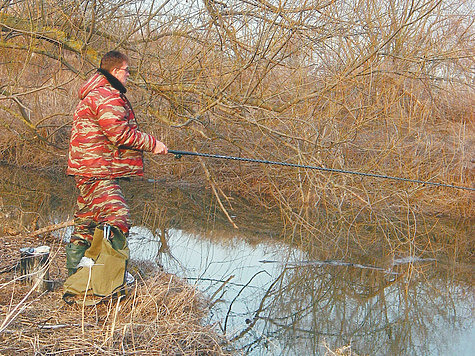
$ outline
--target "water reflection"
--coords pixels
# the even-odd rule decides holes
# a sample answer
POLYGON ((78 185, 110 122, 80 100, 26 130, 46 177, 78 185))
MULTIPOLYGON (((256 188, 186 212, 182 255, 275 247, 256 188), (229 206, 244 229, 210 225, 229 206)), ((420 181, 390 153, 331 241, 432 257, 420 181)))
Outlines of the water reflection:
MULTIPOLYGON (((244 202, 234 201, 234 210, 240 231, 232 229, 217 208, 212 196, 203 191, 180 185, 151 185, 144 182, 134 182, 125 186, 126 196, 130 202, 136 226, 132 228, 129 242, 133 259, 151 262, 196 284, 210 300, 209 322, 214 323, 232 340, 235 347, 248 355, 317 355, 326 353, 325 344, 334 349, 348 345, 359 355, 472 355, 475 351, 473 317, 474 302, 473 279, 473 260, 465 266, 439 254, 431 254, 428 259, 416 259, 414 254, 396 256, 385 252, 380 246, 349 249, 333 248, 335 229, 328 216, 320 220, 334 230, 320 229, 323 243, 290 247, 279 239, 281 228, 272 213, 258 211, 244 202), (328 263, 329 256, 340 261, 328 263)), ((36 215, 43 225, 67 220, 73 213, 75 192, 72 180, 62 177, 39 177, 8 169, 0 172, 1 213, 15 212, 21 223, 29 226, 36 215)), ((462 241, 470 241, 471 228, 462 225, 448 228, 450 236, 462 241)), ((446 234, 432 228, 433 241, 447 238, 446 234)))
MULTIPOLYGON (((171 258, 159 254, 158 238, 152 239, 140 248, 152 259, 159 259, 166 269, 192 281, 211 298, 214 305, 210 314, 210 322, 215 323, 248 355, 282 355, 325 354, 325 343, 335 348, 348 345, 358 354, 381 355, 419 355, 472 354, 473 348, 473 292, 471 284, 449 280, 440 274, 445 269, 432 260, 405 259, 396 261, 391 271, 356 264, 334 263, 293 263, 309 257, 297 249, 290 250, 283 245, 269 242, 251 246, 238 236, 227 242, 215 243, 212 238, 198 237, 177 228, 168 231, 171 258), (284 263, 262 263, 270 260, 280 261, 284 263), (158 255, 149 255, 154 250, 158 255)), ((137 258, 143 258, 137 248, 137 258)))
POLYGON ((430 271, 434 266, 418 266, 419 271, 409 276, 414 266, 407 266, 397 278, 375 271, 368 271, 349 268, 301 268, 288 270, 279 289, 274 292, 274 296, 265 311, 258 317, 265 320, 266 325, 262 332, 278 334, 277 340, 299 340, 297 348, 310 349, 317 353, 319 346, 324 339, 331 345, 339 346, 351 344, 354 351, 359 354, 412 355, 446 354, 451 347, 447 337, 459 332, 471 325, 471 301, 463 298, 463 294, 448 290, 446 284, 440 281, 438 276, 430 271), (453 322, 457 319, 459 324, 453 322))

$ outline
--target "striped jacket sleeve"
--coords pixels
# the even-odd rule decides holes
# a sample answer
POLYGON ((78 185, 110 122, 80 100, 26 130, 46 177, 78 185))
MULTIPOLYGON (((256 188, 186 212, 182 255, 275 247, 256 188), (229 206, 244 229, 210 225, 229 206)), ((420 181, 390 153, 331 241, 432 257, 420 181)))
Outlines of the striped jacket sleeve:
POLYGON ((157 141, 152 135, 139 131, 133 115, 132 109, 122 97, 115 95, 104 97, 97 107, 97 113, 98 123, 104 134, 115 146, 151 152, 156 145, 157 141))

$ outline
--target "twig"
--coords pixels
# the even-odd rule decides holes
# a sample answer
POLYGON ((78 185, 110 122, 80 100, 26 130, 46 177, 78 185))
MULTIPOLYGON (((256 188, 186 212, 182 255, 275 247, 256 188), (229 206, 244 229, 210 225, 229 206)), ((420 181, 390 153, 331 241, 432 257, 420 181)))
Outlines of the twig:
POLYGON ((223 331, 226 335, 227 324, 228 320, 232 307, 233 304, 244 290, 252 281, 256 276, 262 273, 266 273, 266 271, 260 271, 256 273, 255 273, 249 280, 241 289, 233 299, 230 304, 226 315, 224 325, 223 331))
POLYGON ((212 308, 216 303, 219 299, 219 298, 214 301, 213 300, 215 297, 219 292, 219 291, 223 289, 225 285, 227 285, 229 281, 235 277, 236 276, 232 275, 224 281, 221 285, 213 294, 210 298, 209 298, 211 302, 210 303, 209 308, 212 308))
POLYGON ((38 328, 41 329, 56 329, 68 327, 81 326, 81 324, 58 324, 54 325, 39 325, 38 328))
POLYGON ((24 238, 25 237, 32 237, 40 235, 46 233, 54 231, 74 225, 74 220, 70 220, 65 222, 64 222, 47 226, 44 227, 34 231, 30 233, 25 234, 24 238))
POLYGON ((199 160, 207 178, 210 183, 213 192, 216 198, 221 209, 227 218, 230 223, 232 224, 235 229, 238 229, 238 227, 234 222, 227 211, 222 202, 216 189, 215 183, 209 171, 201 158, 199 156, 199 160))

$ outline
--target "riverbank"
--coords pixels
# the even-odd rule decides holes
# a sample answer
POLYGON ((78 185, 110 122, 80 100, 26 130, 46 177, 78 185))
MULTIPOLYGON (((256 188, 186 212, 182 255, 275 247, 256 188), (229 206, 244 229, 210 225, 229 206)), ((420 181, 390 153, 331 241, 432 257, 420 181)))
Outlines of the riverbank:
MULTIPOLYGON (((226 340, 216 332, 212 325, 204 325, 203 320, 207 312, 207 302, 200 292, 174 275, 158 270, 146 274, 141 266, 135 266, 137 284, 123 300, 112 299, 92 307, 69 306, 62 299, 62 284, 66 277, 64 249, 60 241, 50 236, 42 236, 25 239, 20 236, 5 235, 2 230, 1 244, 2 248, 2 260, 0 264, 0 355, 27 354, 50 354, 61 353, 71 355, 111 354, 226 355, 226 340), (53 291, 41 293, 34 291, 20 280, 19 270, 15 267, 20 258, 19 247, 34 247, 46 244, 51 247, 50 262, 50 277, 53 281, 53 291)), ((9 222, 2 219, 2 225, 6 226, 9 222)))
POLYGON ((65 278, 63 238, 69 234, 62 229, 53 235, 30 236, 33 230, 69 220, 73 203, 73 192, 67 180, 50 181, 24 174, 4 176, 3 204, 0 208, 0 245, 3 249, 0 264, 0 324, 11 321, 0 337, 0 354, 13 354, 15 350, 48 354, 59 352, 70 354, 139 353, 145 348, 153 354, 224 354, 220 330, 225 330, 233 348, 252 355, 304 354, 318 349, 321 354, 334 355, 326 349, 337 350, 352 345, 347 354, 396 354, 403 350, 426 355, 429 349, 458 350, 457 346, 470 341, 472 288, 473 223, 460 221, 442 223, 420 217, 399 221, 382 216, 372 221, 354 221, 348 227, 339 216, 318 216, 313 245, 305 245, 303 232, 295 234, 294 247, 285 243, 286 237, 279 234, 279 225, 251 204, 243 206, 233 199, 235 219, 241 228, 237 231, 221 216, 208 195, 184 189, 173 190, 165 185, 151 187, 137 183, 127 184, 136 228, 130 242, 133 259, 145 261, 131 269, 132 273, 143 277, 137 289, 119 305, 112 303, 84 310, 67 307, 61 300, 61 284, 65 278), (42 295, 32 293, 23 301, 30 289, 15 279, 14 262, 19 260, 19 248, 46 245, 51 247, 51 279, 55 281, 55 291, 42 295), (165 236, 170 251, 158 253, 162 245, 159 236, 165 236), (211 351, 205 335, 212 335, 218 342, 211 351), (186 279, 209 297, 209 301, 182 280, 186 279), (152 263, 162 263, 165 272, 158 271, 152 263), (163 349, 159 341, 180 349, 163 349), (409 262, 403 265, 395 264, 402 259, 409 262), (418 352, 421 339, 425 346, 418 352), (18 306, 20 314, 11 313, 18 306), (343 326, 335 333, 335 325, 343 326), (423 330, 432 330, 429 336, 423 330))
POLYGON ((31 237, 32 231, 71 220, 76 194, 72 180, 63 176, 40 175, 26 170, 3 169, 0 179, 0 241, 1 251, 0 271, 11 268, 19 258, 19 247, 51 246, 50 276, 56 283, 56 290, 45 295, 31 294, 22 302, 30 289, 14 279, 16 275, 14 269, 0 274, 0 325, 8 318, 12 321, 1 335, 0 354, 12 354, 14 350, 44 353, 62 352, 72 345, 70 338, 88 353, 126 353, 146 347, 160 351, 160 340, 188 352, 215 354, 224 353, 221 334, 234 341, 228 346, 249 355, 307 354, 311 350, 331 354, 324 345, 335 351, 351 344, 351 354, 396 354, 410 350, 427 356, 434 347, 442 351, 438 354, 449 354, 471 340, 471 307, 473 299, 473 220, 432 218, 422 215, 397 216, 392 210, 379 215, 359 214, 358 219, 352 219, 354 212, 346 210, 336 214, 317 208, 309 217, 316 228, 306 230, 295 228, 293 234, 287 234, 294 225, 281 226, 278 213, 232 197, 232 217, 240 229, 234 229, 218 207, 211 192, 182 185, 142 181, 124 182, 124 191, 130 204, 135 229, 129 241, 133 260, 145 261, 130 271, 144 277, 136 291, 120 304, 116 315, 116 304, 85 309, 83 336, 82 309, 67 307, 61 300, 61 285, 66 277, 63 238, 67 239, 69 231, 59 230, 52 236, 48 234, 31 237), (174 338, 173 324, 181 328, 177 336, 183 339, 193 335, 192 346, 174 338), (199 340, 217 340, 217 346, 211 350, 199 340), (209 301, 182 280, 197 286, 209 301), (162 235, 170 250, 162 254, 162 235), (23 308, 20 314, 8 316, 16 306, 23 308), (165 272, 158 271, 152 263, 162 263, 165 272), (184 305, 193 305, 188 314, 182 315, 184 305), (426 339, 434 334, 421 350, 419 342, 426 339), (402 259, 410 262, 403 265, 395 264, 402 259), (335 333, 335 325, 342 325, 342 329, 335 333), (386 274, 387 269, 398 274, 386 274), (433 330, 426 336, 423 330, 433 330), (341 310, 335 315, 331 310, 341 310))

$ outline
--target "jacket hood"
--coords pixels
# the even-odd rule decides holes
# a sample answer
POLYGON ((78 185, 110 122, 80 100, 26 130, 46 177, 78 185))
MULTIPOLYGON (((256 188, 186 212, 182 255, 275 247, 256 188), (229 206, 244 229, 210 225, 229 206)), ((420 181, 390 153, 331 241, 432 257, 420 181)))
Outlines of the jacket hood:
POLYGON ((79 92, 79 96, 80 100, 84 99, 90 92, 100 87, 111 86, 117 90, 121 93, 126 93, 126 89, 119 80, 107 71, 102 69, 98 69, 96 73, 82 86, 79 92))

